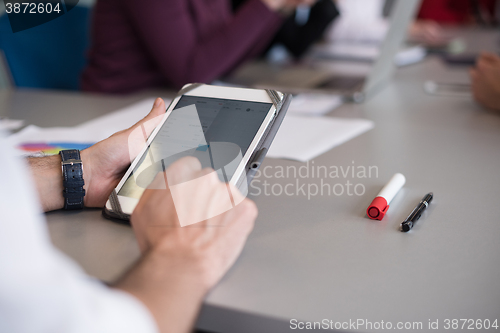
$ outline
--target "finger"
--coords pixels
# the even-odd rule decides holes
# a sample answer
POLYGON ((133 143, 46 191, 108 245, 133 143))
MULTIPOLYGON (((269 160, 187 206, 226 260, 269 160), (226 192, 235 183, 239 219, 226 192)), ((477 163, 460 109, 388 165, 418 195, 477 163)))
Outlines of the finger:
POLYGON ((491 60, 489 60, 482 58, 478 61, 477 60, 476 69, 479 72, 483 72, 483 73, 488 71, 491 69, 492 65, 490 61, 491 60))
POLYGON ((257 217, 258 213, 257 207, 254 202, 247 198, 239 205, 229 212, 227 218, 228 222, 227 222, 226 226, 232 229, 236 229, 243 233, 245 237, 249 235, 252 230, 254 226, 256 217, 257 217))
POLYGON ((202 169, 199 173, 199 176, 197 177, 202 177, 209 174, 213 172, 214 172, 216 171, 212 168, 206 168, 202 169))
POLYGON ((166 173, 169 185, 172 186, 195 179, 197 178, 196 174, 201 170, 201 165, 200 161, 196 158, 191 156, 187 156, 180 159, 173 163, 166 171, 166 173))
POLYGON ((154 129, 160 122, 162 120, 166 110, 165 103, 162 98, 157 98, 155 101, 151 110, 146 116, 131 127, 130 130, 133 130, 140 126, 141 126, 143 131, 146 136, 149 136, 154 129))
POLYGON ((142 121, 146 121, 154 118, 165 113, 166 109, 164 100, 161 98, 156 98, 156 99, 150 112, 142 121))
POLYGON ((158 172, 158 173, 153 180, 148 186, 146 190, 169 190, 166 174, 165 172, 158 172))
POLYGON ((127 137, 129 154, 130 159, 131 163, 143 148, 152 132, 159 124, 162 120, 165 113, 165 103, 161 98, 157 98, 150 113, 145 117, 127 130, 119 133, 124 135, 127 137))
POLYGON ((437 26, 429 26, 427 30, 432 39, 437 40, 443 39, 442 38, 442 33, 441 29, 437 26))
MULTIPOLYGON (((185 226, 199 223, 199 222, 211 219, 231 209, 232 205, 225 185, 219 181, 215 172, 200 178, 177 185, 171 186, 172 197, 181 226, 185 226)), ((218 219, 209 221, 217 223, 218 219)))
POLYGON ((157 98, 154 104, 152 109, 148 115, 138 123, 143 127, 143 130, 148 137, 161 121, 162 120, 166 110, 165 103, 162 98, 157 98))
POLYGON ((476 69, 472 68, 469 70, 469 74, 472 82, 476 81, 478 74, 476 69))
POLYGON ((481 52, 480 57, 479 55, 479 60, 483 60, 489 62, 495 62, 500 60, 500 56, 499 58, 498 55, 495 54, 490 52, 481 52))

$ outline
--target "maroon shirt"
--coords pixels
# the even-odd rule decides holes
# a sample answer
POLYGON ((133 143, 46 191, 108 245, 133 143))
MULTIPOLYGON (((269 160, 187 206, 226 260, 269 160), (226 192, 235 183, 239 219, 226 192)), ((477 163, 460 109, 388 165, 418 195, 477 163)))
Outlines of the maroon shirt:
POLYGON ((165 86, 178 89, 184 84, 194 82, 210 82, 233 69, 245 60, 259 54, 270 41, 282 22, 281 16, 269 10, 261 0, 249 0, 233 15, 229 0, 98 0, 93 12, 92 40, 88 64, 82 76, 82 89, 88 91, 120 93, 131 92, 150 87, 165 86))

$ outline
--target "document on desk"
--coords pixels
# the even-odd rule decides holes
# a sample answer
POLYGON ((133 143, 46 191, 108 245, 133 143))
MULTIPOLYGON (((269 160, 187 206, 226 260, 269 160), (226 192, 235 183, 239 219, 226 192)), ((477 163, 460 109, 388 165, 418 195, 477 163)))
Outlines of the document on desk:
MULTIPOLYGON (((334 44, 321 44, 314 46, 311 52, 313 56, 321 59, 342 60, 373 62, 377 59, 380 53, 380 47, 375 44, 366 44, 336 43, 334 44)), ((397 67, 402 67, 422 61, 427 56, 427 51, 423 46, 417 45, 403 48, 396 54, 394 60, 397 67)))
MULTIPOLYGON (((104 136, 97 141, 99 141, 108 137, 117 132, 130 127, 143 118, 150 112, 156 98, 148 98, 111 113, 102 116, 78 125, 77 128, 94 132, 98 136, 104 136)), ((171 99, 163 98, 167 108, 170 103, 171 99)))
MULTIPOLYGON (((55 154, 62 149, 84 149, 89 146, 110 136, 116 132, 128 128, 147 115, 151 109, 155 99, 152 98, 141 101, 119 110, 102 116, 74 127, 60 127, 42 128, 37 126, 31 125, 16 133, 8 137, 12 145, 18 148, 20 154, 55 154)), ((165 99, 166 106, 171 100, 165 99)))
POLYGON ((343 104, 343 99, 341 95, 329 94, 306 93, 302 93, 293 97, 292 101, 288 109, 287 114, 299 115, 303 115, 318 116, 326 114, 332 111, 338 107, 343 104))
POLYGON ((24 120, 11 119, 2 117, 0 115, 0 130, 12 131, 18 129, 24 125, 24 120))
POLYGON ((289 159, 304 162, 308 161, 343 143, 348 141, 374 127, 373 121, 362 119, 323 117, 308 117, 291 115, 287 115, 284 119, 282 124, 273 142, 267 155, 268 157, 289 159))

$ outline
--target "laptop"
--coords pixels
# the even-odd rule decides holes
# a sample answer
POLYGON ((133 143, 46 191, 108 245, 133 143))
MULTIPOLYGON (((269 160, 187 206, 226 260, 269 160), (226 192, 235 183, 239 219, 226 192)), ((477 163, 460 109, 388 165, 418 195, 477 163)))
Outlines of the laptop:
POLYGON ((318 62, 314 61, 291 66, 283 67, 270 64, 263 61, 247 64, 225 80, 229 83, 264 88, 270 88, 291 93, 301 93, 308 92, 341 94, 347 101, 362 102, 369 98, 386 85, 391 78, 395 69, 394 58, 403 42, 406 36, 407 28, 414 17, 421 0, 395 0, 391 11, 389 28, 380 48, 379 54, 373 64, 362 63, 353 61, 340 61, 334 60, 318 62))

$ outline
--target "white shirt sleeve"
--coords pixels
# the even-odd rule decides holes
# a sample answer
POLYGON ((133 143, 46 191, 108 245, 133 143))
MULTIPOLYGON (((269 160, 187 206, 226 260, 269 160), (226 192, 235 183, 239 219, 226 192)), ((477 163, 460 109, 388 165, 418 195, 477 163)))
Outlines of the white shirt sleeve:
POLYGON ((47 333, 59 332, 72 333, 76 332, 89 333, 93 332, 146 333, 159 331, 152 316, 146 307, 137 299, 128 293, 109 288, 98 281, 89 277, 72 261, 52 245, 46 227, 44 217, 38 202, 29 171, 22 161, 14 157, 13 151, 0 132, 0 332, 47 333))

